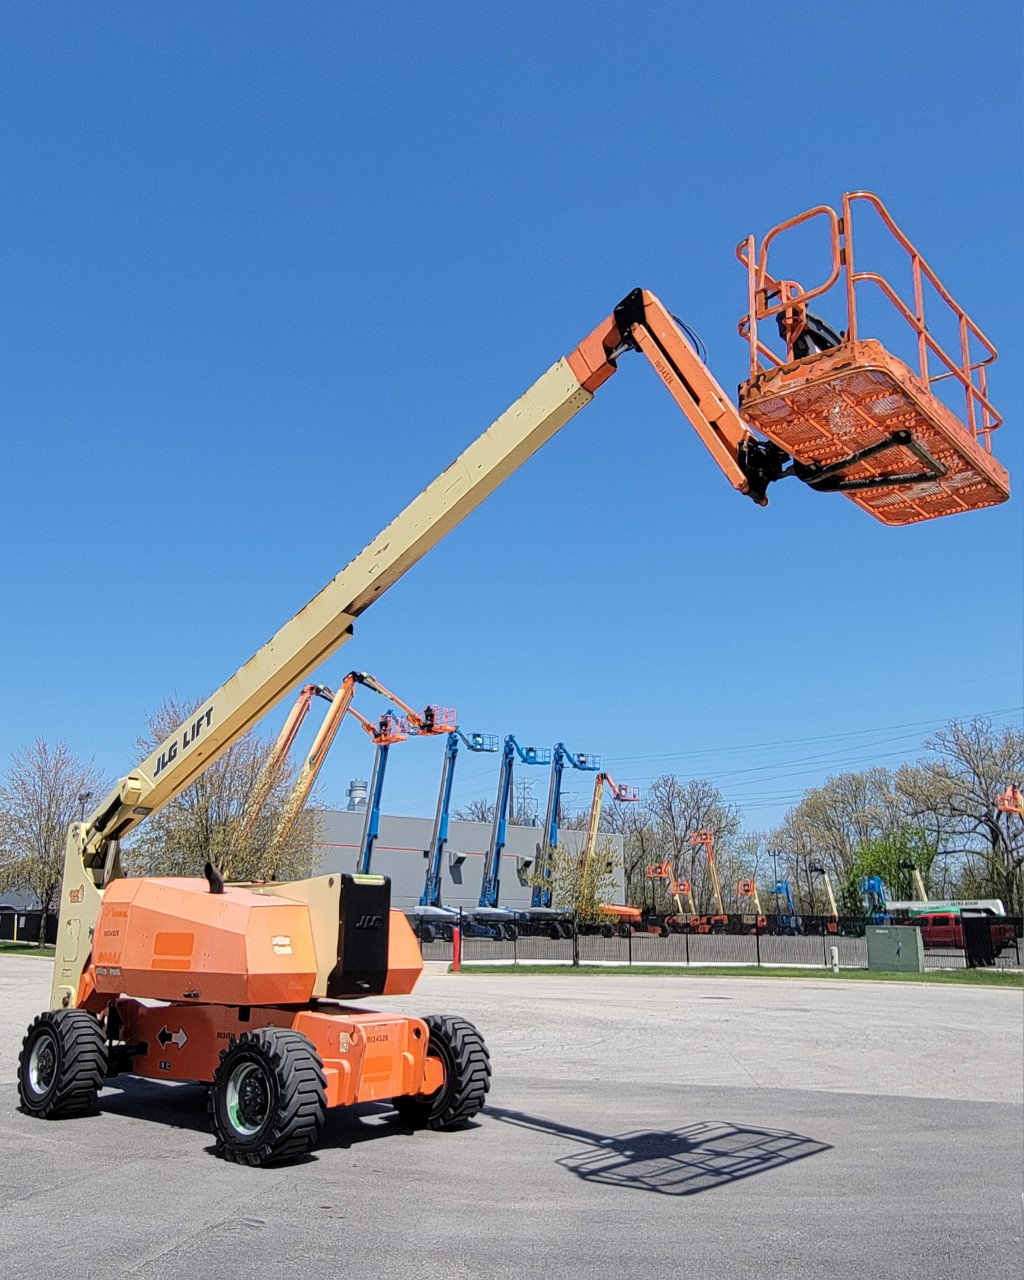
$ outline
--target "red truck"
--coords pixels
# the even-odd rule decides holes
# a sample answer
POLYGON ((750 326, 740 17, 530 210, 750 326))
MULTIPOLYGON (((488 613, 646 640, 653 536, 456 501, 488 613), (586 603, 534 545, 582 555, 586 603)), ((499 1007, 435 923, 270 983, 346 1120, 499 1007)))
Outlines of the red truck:
MULTIPOLYGON (((916 916, 909 922, 921 929, 923 945, 927 949, 948 947, 962 949, 964 944, 962 927, 959 915, 947 911, 916 916)), ((1012 924, 993 917, 990 922, 994 953, 999 956, 1003 949, 1014 944, 1015 930, 1012 924)))

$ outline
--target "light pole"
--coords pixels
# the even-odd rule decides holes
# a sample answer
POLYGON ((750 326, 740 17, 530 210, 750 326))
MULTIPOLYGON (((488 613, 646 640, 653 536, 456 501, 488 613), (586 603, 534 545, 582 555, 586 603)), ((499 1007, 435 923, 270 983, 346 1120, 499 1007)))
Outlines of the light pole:
POLYGON ((91 799, 93 794, 91 791, 80 792, 77 798, 80 808, 80 813, 79 818, 80 822, 84 820, 86 805, 91 799))

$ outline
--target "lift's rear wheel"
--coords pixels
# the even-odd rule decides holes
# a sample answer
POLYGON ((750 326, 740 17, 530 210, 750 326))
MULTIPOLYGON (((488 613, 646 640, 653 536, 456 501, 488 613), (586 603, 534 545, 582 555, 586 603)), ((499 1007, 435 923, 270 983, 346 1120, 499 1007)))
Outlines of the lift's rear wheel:
POLYGON ((216 1153, 225 1159, 254 1166, 299 1157, 309 1151, 318 1139, 326 1111, 326 1083, 321 1061, 310 1041, 300 1033, 289 1029, 269 1027, 245 1033, 221 1053, 210 1094, 211 1127, 216 1137, 216 1153))
POLYGON ((78 1009, 61 1009, 40 1014, 30 1026, 23 1042, 19 1063, 18 1090, 22 1111, 39 1117, 52 1118, 81 1114, 95 1109, 97 1093, 106 1073, 107 1052, 104 1034, 95 1016, 87 1011, 78 1009))
POLYGON ((426 924, 422 924, 420 931, 421 942, 425 944, 432 943, 435 939, 435 931, 432 925, 426 924))
POLYGON ((438 1058, 443 1064, 445 1076, 443 1085, 433 1095, 407 1095, 394 1098, 393 1104, 403 1121, 415 1127, 427 1127, 437 1130, 454 1129, 471 1120, 482 1108, 489 1088, 491 1071, 488 1051, 481 1035, 471 1023, 460 1017, 448 1015, 428 1015, 423 1019, 429 1030, 428 1056, 438 1058))

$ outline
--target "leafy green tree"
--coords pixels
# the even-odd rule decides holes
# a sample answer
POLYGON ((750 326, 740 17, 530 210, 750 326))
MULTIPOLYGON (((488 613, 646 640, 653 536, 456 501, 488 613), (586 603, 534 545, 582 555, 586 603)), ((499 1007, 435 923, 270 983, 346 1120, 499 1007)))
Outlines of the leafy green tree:
POLYGON ((839 898, 843 914, 860 915, 864 909, 860 886, 861 877, 879 876, 891 900, 917 899, 919 894, 914 882, 913 867, 918 870, 929 897, 933 891, 932 869, 939 851, 924 829, 907 824, 902 824, 868 841, 858 849, 849 874, 840 886, 839 898))
MULTIPOLYGON (((895 777, 888 769, 878 767, 859 772, 848 772, 828 777, 822 786, 810 789, 793 809, 788 812, 781 827, 771 834, 771 847, 776 851, 780 877, 789 880, 800 908, 812 913, 820 909, 820 876, 812 868, 823 866, 835 886, 855 882, 858 852, 909 821, 906 800, 897 789, 895 777)), ((856 915, 862 910, 858 893, 856 915)))
MULTIPOLYGON (((581 852, 584 832, 566 832, 552 859, 550 885, 552 892, 552 903, 555 908, 573 911, 579 920, 589 923, 599 923, 611 918, 602 904, 613 902, 616 894, 616 853, 614 841, 606 837, 599 837, 586 866, 581 865, 581 852)), ((538 874, 531 879, 531 885, 539 885, 544 882, 538 874)))

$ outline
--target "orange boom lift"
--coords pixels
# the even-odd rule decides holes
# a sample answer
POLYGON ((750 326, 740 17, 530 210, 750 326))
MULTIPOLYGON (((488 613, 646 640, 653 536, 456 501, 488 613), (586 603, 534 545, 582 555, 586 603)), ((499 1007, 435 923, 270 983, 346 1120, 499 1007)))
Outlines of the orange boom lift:
POLYGON ((792 477, 821 492, 840 492, 884 523, 902 524, 990 506, 1009 497, 1008 475, 991 454, 991 436, 999 424, 986 384, 995 349, 951 297, 874 196, 844 196, 841 214, 821 206, 740 247, 748 278, 748 312, 740 325, 750 344, 751 370, 734 407, 668 310, 650 292, 635 289, 567 357, 560 359, 332 580, 68 833, 50 1009, 34 1020, 23 1042, 17 1079, 22 1108, 36 1117, 71 1115, 91 1108, 105 1079, 120 1072, 208 1083, 217 1153, 253 1165, 298 1156, 315 1145, 327 1107, 388 1098, 407 1121, 445 1130, 467 1122, 484 1104, 491 1074, 486 1047, 477 1029, 461 1018, 370 1012, 358 1004, 363 997, 411 993, 423 965, 406 917, 390 908, 390 883, 380 875, 334 874, 288 883, 227 884, 212 865, 201 877, 127 879, 120 868, 119 840, 175 797, 350 638, 355 620, 585 406, 630 351, 645 355, 733 487, 764 507, 771 483, 792 477), (808 288, 772 273, 768 255, 785 229, 815 218, 828 228, 831 258, 824 284, 808 288), (853 256, 853 210, 866 208, 879 218, 909 262, 913 296, 906 300, 853 256), (879 289, 913 342, 909 365, 865 333, 856 309, 859 290, 879 289), (838 333, 813 315, 807 304, 832 290, 844 301, 846 329, 838 333), (957 338, 950 352, 937 345, 933 309, 950 319, 957 338), (764 337, 773 320, 781 349, 774 355, 764 337))
POLYGON ((701 830, 691 834, 691 845, 701 845, 704 849, 711 877, 713 892, 717 914, 692 917, 691 928, 697 933, 723 932, 728 928, 729 918, 724 907, 717 867, 714 857, 714 833, 709 830, 701 830))

